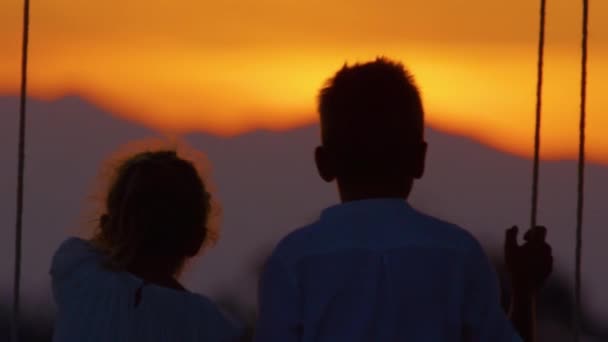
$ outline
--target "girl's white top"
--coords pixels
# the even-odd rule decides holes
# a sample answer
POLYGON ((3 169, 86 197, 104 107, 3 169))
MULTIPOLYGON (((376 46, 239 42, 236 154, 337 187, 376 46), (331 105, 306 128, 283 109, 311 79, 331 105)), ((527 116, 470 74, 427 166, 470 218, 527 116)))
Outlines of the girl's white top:
POLYGON ((239 333, 235 326, 223 316, 215 304, 204 296, 145 283, 141 279, 127 272, 117 272, 106 269, 103 265, 105 256, 99 252, 87 241, 76 238, 68 238, 59 248, 53 258, 51 270, 53 293, 58 309, 53 340, 57 342, 101 342, 144 341, 149 342, 198 341, 212 342, 236 341, 239 333))

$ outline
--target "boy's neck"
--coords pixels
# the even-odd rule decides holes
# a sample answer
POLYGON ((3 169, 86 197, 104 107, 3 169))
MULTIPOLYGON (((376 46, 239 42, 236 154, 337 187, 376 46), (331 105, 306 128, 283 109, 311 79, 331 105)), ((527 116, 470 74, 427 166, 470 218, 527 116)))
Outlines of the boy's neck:
POLYGON ((377 183, 363 184, 365 183, 348 184, 342 181, 338 180, 338 187, 341 200, 343 203, 347 202, 371 199, 386 198, 407 199, 411 191, 413 183, 413 180, 408 181, 396 184, 393 183, 389 184, 377 183))

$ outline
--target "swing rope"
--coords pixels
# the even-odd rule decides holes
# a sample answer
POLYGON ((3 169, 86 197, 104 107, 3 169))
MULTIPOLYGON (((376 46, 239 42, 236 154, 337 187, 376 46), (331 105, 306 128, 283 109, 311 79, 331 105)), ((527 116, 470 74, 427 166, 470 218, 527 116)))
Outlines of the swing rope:
POLYGON ((23 208, 24 179, 25 167, 25 144, 26 122, 27 82, 28 49, 29 35, 29 0, 24 0, 23 21, 22 55, 21 68, 21 85, 19 115, 19 133, 17 183, 16 206, 15 243, 13 302, 13 309, 11 327, 11 336, 13 342, 19 342, 19 337, 20 297, 21 263, 23 208))
POLYGON ((574 342, 579 341, 581 332, 581 290, 582 276, 581 272, 582 262, 582 240, 584 209, 585 161, 586 127, 587 82, 588 37, 589 17, 589 0, 583 0, 582 40, 581 75, 580 106, 579 147, 578 174, 577 203, 576 232, 575 263, 575 305, 573 319, 574 317, 574 342))
POLYGON ((537 223, 538 202, 539 184, 540 152, 540 142, 542 111, 542 98, 543 80, 544 58, 546 15, 546 0, 540 0, 540 20, 538 46, 537 76, 536 95, 536 114, 535 127, 534 150, 533 175, 532 186, 531 212, 530 225, 531 228, 536 227, 537 223))

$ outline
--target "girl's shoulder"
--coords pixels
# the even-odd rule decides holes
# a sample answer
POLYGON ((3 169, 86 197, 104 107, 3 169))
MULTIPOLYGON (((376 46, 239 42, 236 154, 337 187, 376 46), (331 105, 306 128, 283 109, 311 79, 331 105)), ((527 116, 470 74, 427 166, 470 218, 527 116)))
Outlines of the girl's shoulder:
POLYGON ((89 264, 91 265, 99 263, 103 256, 99 251, 97 251, 89 241, 76 237, 70 237, 63 241, 54 254, 52 260, 50 273, 51 272, 52 277, 61 276, 72 271, 77 268, 84 265, 89 264))

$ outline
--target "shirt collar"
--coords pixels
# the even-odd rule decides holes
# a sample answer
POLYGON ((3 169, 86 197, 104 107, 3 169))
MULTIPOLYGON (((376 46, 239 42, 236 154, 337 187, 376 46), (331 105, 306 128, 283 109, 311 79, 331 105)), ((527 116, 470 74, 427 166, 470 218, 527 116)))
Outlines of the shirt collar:
POLYGON ((322 220, 333 219, 337 219, 347 217, 351 218, 356 217, 383 216, 390 215, 396 213, 402 213, 405 211, 411 211, 413 210, 405 199, 397 198, 375 198, 373 199, 369 199, 346 202, 329 207, 322 212, 321 217, 322 220))

